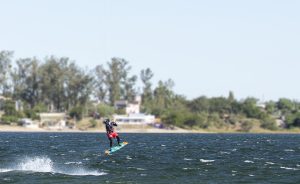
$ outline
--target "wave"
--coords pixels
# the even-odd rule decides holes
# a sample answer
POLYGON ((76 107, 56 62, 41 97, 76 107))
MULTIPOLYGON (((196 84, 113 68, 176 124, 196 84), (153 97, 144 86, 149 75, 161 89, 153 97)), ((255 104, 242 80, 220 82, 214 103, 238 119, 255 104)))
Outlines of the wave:
POLYGON ((270 165, 274 165, 276 163, 270 162, 266 162, 266 164, 270 165))
POLYGON ((200 162, 205 163, 214 162, 216 160, 210 160, 200 159, 200 162))
POLYGON ((0 169, 0 173, 9 172, 13 170, 10 169, 0 169))
POLYGON ((283 167, 279 167, 282 169, 288 170, 292 170, 296 171, 300 169, 295 168, 283 167))
POLYGON ((26 157, 18 163, 14 164, 12 164, 12 167, 4 168, 0 168, 0 172, 10 172, 14 171, 29 172, 50 173, 59 174, 83 176, 91 175, 96 176, 106 175, 107 173, 96 171, 98 170, 89 170, 81 167, 77 167, 71 168, 73 167, 63 168, 57 168, 55 167, 53 162, 50 158, 46 157, 37 157, 29 158, 31 157, 26 157))
POLYGON ((72 164, 81 165, 83 163, 81 162, 67 162, 63 164, 69 165, 72 164))
POLYGON ((255 162, 248 160, 243 161, 246 163, 253 163, 255 162))

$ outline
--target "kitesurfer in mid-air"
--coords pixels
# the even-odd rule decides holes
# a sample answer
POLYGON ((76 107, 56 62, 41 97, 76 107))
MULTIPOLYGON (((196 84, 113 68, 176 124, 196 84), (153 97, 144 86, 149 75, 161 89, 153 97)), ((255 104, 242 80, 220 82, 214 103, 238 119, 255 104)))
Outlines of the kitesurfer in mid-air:
POLYGON ((117 126, 117 123, 113 122, 112 122, 108 119, 104 119, 103 123, 105 124, 107 136, 110 142, 110 152, 112 147, 113 141, 112 139, 115 138, 117 139, 118 145, 118 146, 122 146, 120 144, 120 139, 117 133, 117 132, 114 131, 114 127, 112 126, 117 126))

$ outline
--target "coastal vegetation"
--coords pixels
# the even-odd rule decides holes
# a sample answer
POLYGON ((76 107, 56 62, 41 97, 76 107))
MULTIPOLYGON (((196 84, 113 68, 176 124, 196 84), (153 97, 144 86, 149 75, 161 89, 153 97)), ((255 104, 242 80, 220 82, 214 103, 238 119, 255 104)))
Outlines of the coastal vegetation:
MULTIPOLYGON (((136 75, 131 74, 131 66, 127 60, 120 58, 113 58, 104 65, 99 65, 92 69, 82 69, 75 62, 66 57, 59 57, 51 56, 41 60, 34 57, 30 58, 21 58, 13 61, 13 52, 9 51, 0 51, 0 93, 3 97, 0 109, 4 112, 1 118, 1 124, 8 124, 17 122, 19 118, 24 118, 39 119, 39 113, 46 112, 67 112, 71 118, 81 119, 95 113, 101 117, 108 117, 115 113, 123 113, 122 110, 116 110, 112 107, 116 101, 121 99, 133 102, 136 95, 141 95, 142 99, 141 112, 148 114, 154 114, 166 127, 179 127, 187 129, 204 129, 213 130, 224 129, 228 130, 248 132, 254 129, 281 130, 293 129, 300 127, 300 102, 286 98, 282 98, 277 101, 272 101, 262 102, 255 98, 249 97, 238 101, 231 90, 227 96, 217 97, 211 97, 201 96, 197 98, 189 100, 184 95, 176 94, 173 89, 175 84, 173 80, 169 79, 165 81, 160 80, 156 85, 152 83, 154 74, 150 68, 145 68, 136 75), (142 86, 137 85, 139 79, 141 82, 142 86), (95 106, 95 101, 101 102, 95 106)), ((95 126, 95 122, 91 121, 92 125, 95 126)))

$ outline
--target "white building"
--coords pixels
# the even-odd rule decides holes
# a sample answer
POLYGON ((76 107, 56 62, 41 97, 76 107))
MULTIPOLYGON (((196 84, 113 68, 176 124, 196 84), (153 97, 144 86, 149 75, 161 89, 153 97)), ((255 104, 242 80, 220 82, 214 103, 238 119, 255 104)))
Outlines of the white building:
POLYGON ((21 119, 20 122, 21 123, 23 127, 30 128, 39 128, 39 126, 38 122, 35 122, 30 119, 24 118, 25 119, 21 119))
POLYGON ((155 122, 155 116, 151 115, 139 114, 130 114, 126 115, 113 115, 113 121, 118 123, 119 124, 150 124, 155 122))
POLYGON ((65 119, 66 115, 65 113, 40 113, 41 123, 42 126, 48 129, 62 129, 66 128, 66 123, 65 119))
POLYGON ((132 103, 128 103, 128 101, 124 100, 122 100, 116 101, 114 105, 116 109, 125 109, 126 114, 138 114, 140 113, 141 97, 142 96, 136 96, 134 101, 132 103))

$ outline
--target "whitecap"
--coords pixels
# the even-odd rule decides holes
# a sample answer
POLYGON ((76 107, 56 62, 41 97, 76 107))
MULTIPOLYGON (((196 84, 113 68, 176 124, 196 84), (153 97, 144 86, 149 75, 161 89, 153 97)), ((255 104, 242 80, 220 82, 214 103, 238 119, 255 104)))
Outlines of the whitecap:
MULTIPOLYGON (((16 164, 11 168, 4 169, 0 169, 1 172, 17 171, 32 172, 37 172, 41 173, 41 172, 58 174, 71 175, 76 175, 80 176, 91 175, 97 176, 106 175, 107 173, 96 171, 98 170, 90 170, 83 168, 74 168, 70 167, 66 168, 56 168, 55 169, 54 164, 50 158, 46 157, 35 157, 31 158, 29 157, 25 157, 21 162, 16 164)), ((76 163, 78 162, 73 162, 76 163)))
POLYGON ((264 158, 254 158, 254 160, 264 160, 264 158))
POLYGON ((62 174, 76 176, 89 176, 87 175, 94 176, 98 176, 107 175, 107 173, 103 172, 94 171, 90 170, 87 170, 82 168, 78 168, 76 169, 65 171, 60 171, 56 173, 62 174))
POLYGON ((67 162, 63 164, 69 165, 72 164, 81 165, 83 163, 81 162, 67 162))
POLYGON ((295 168, 283 167, 279 167, 282 169, 290 170, 294 170, 295 171, 300 169, 295 168))
POLYGON ((254 177, 256 175, 249 174, 250 177, 254 177))
POLYGON ((210 160, 200 159, 200 162, 205 163, 214 162, 216 160, 210 160))
POLYGON ((188 158, 184 158, 185 161, 192 161, 193 159, 188 158))
POLYGON ((127 161, 128 160, 129 160, 133 159, 129 156, 126 156, 127 161))
POLYGON ((181 168, 184 170, 194 170, 194 168, 181 168))
POLYGON ((274 165, 276 163, 270 162, 266 162, 266 164, 270 165, 274 165))
POLYGON ((12 169, 0 169, 0 173, 8 172, 13 171, 12 169))
POLYGON ((145 171, 147 169, 142 168, 130 167, 127 168, 130 169, 135 169, 141 171, 145 171))
POLYGON ((25 171, 42 172, 53 172, 53 164, 52 160, 46 157, 35 157, 33 158, 25 158, 22 162, 17 165, 17 170, 25 171))
POLYGON ((162 147, 166 147, 166 145, 161 145, 162 147))
POLYGON ((3 181, 11 181, 13 179, 9 178, 3 178, 3 181))
POLYGON ((294 152, 296 150, 290 149, 286 149, 283 151, 288 152, 294 152))
POLYGON ((220 151, 220 154, 232 154, 230 152, 220 151))
POLYGON ((253 163, 255 162, 248 160, 243 161, 246 163, 253 163))
POLYGON ((70 149, 69 153, 75 153, 77 151, 71 150, 70 149))

